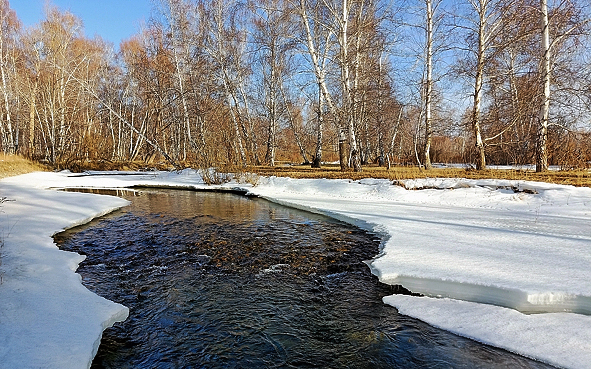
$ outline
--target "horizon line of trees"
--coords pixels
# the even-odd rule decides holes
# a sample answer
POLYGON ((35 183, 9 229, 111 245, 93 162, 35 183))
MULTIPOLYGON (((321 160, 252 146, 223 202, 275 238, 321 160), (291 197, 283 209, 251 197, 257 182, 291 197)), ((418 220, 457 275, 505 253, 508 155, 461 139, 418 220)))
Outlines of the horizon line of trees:
POLYGON ((0 150, 65 167, 88 161, 166 161, 172 166, 275 165, 278 161, 302 162, 318 168, 325 162, 339 162, 342 169, 362 170, 362 165, 417 165, 430 169, 433 162, 466 163, 483 170, 489 164, 535 164, 539 172, 554 164, 565 168, 589 168, 591 161, 591 69, 589 42, 590 18, 588 0, 409 0, 396 2, 373 0, 158 0, 151 19, 137 34, 121 43, 118 51, 99 37, 85 38, 81 19, 50 4, 46 8, 44 21, 25 30, 7 0, 0 0, 0 150))

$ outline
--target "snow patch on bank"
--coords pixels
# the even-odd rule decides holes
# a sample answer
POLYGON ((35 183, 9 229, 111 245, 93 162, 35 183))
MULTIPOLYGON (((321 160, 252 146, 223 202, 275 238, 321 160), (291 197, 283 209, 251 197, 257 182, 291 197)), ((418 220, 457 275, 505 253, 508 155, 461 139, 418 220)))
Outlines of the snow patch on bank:
POLYGON ((98 348, 103 330, 117 322, 125 320, 129 314, 127 308, 98 296, 82 286, 80 275, 73 273, 85 258, 78 254, 59 250, 50 236, 64 229, 88 222, 95 217, 100 216, 126 205, 127 201, 114 197, 41 190, 29 187, 12 185, 0 182, 0 194, 12 200, 3 204, 0 210, 0 234, 4 244, 0 251, 0 273, 2 280, 0 287, 0 368, 88 368, 98 348))
POLYGON ((589 368, 591 364, 591 320, 589 316, 567 313, 541 314, 522 314, 512 309, 451 299, 392 295, 383 298, 384 302, 396 307, 400 313, 423 321, 433 326, 497 347, 560 367, 573 368, 589 368))

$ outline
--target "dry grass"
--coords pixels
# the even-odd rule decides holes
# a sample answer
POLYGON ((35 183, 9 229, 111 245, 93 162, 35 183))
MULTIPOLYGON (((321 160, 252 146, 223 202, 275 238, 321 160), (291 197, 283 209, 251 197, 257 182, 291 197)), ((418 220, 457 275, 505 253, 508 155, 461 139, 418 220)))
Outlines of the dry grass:
POLYGON ((280 176, 296 178, 318 178, 343 179, 382 178, 392 180, 423 178, 444 178, 495 179, 523 180, 591 187, 591 171, 587 170, 559 171, 551 171, 543 173, 535 173, 534 171, 513 169, 509 170, 492 169, 479 171, 469 169, 455 168, 433 169, 428 171, 415 167, 393 167, 389 170, 383 167, 371 166, 363 166, 363 172, 358 173, 351 171, 341 172, 339 166, 329 165, 317 170, 306 166, 250 167, 245 170, 266 176, 280 176))
MULTIPOLYGON (((502 179, 535 181, 591 187, 591 171, 587 170, 557 171, 551 171, 543 173, 537 173, 527 170, 502 170, 492 169, 481 171, 457 168, 434 169, 426 171, 416 167, 393 167, 389 170, 383 167, 371 166, 363 166, 363 172, 358 173, 351 171, 341 172, 339 165, 326 165, 319 169, 310 168, 310 166, 298 165, 281 165, 276 167, 260 166, 253 166, 236 170, 236 168, 220 168, 221 171, 238 171, 254 173, 265 176, 279 176, 297 178, 314 178, 347 179, 357 180, 365 178, 380 178, 394 180, 420 178, 453 178, 457 177, 473 179, 502 179)), ((40 164, 17 156, 0 154, 0 179, 36 171, 46 171, 52 169, 40 164)), ((103 163, 94 163, 83 167, 69 168, 75 171, 94 169, 95 170, 134 170, 145 169, 145 164, 139 163, 112 163, 108 166, 103 163)), ((150 166, 159 169, 167 169, 165 164, 150 166)))
POLYGON ((0 179, 2 178, 9 177, 32 172, 37 171, 47 171, 48 168, 40 164, 21 157, 21 156, 0 154, 0 179))

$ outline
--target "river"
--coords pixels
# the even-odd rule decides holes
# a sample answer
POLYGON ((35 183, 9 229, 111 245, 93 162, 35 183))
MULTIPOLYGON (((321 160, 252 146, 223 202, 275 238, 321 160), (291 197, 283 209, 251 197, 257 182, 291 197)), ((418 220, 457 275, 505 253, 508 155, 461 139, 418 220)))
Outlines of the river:
POLYGON ((381 297, 401 291, 397 288, 380 283, 363 262, 379 253, 380 241, 378 236, 328 218, 280 206, 261 199, 221 193, 145 189, 147 190, 107 192, 129 199, 132 205, 88 224, 56 235, 55 240, 61 249, 77 252, 88 256, 78 269, 85 286, 99 295, 130 307, 130 316, 126 321, 106 330, 92 368, 507 368, 551 368, 546 365, 439 330, 417 320, 398 314, 395 309, 382 303, 381 297))

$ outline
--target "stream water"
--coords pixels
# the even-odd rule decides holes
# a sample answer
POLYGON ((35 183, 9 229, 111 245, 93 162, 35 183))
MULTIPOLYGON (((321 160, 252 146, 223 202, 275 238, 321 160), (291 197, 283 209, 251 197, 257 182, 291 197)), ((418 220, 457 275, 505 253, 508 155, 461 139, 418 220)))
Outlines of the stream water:
POLYGON ((60 248, 88 255, 78 270, 88 288, 100 295, 130 307, 130 316, 126 321, 106 330, 92 368, 506 368, 549 368, 549 366, 439 330, 421 322, 398 314, 397 310, 382 303, 381 297, 396 292, 395 288, 380 283, 364 263, 378 252, 380 240, 374 235, 328 218, 279 206, 266 201, 229 194, 162 190, 116 193, 132 201, 132 205, 105 217, 54 236, 60 248))

